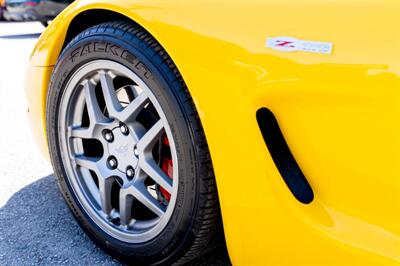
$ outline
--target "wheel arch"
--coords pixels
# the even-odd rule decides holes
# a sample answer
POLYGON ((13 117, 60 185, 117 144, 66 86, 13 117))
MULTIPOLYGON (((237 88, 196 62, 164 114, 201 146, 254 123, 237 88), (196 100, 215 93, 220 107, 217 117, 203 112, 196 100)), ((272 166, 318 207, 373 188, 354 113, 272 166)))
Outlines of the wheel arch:
POLYGON ((97 9, 89 9, 85 10, 73 17, 71 21, 68 26, 63 44, 61 51, 65 48, 70 41, 80 33, 87 29, 91 27, 99 24, 117 20, 122 20, 129 21, 135 24, 140 25, 131 18, 127 16, 113 10, 107 9, 97 9))

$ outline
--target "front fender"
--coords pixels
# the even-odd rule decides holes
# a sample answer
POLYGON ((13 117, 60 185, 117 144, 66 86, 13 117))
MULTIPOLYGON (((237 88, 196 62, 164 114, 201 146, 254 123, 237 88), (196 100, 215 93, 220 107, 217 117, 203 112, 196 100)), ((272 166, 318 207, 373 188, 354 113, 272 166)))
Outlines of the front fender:
POLYGON ((41 37, 32 55, 27 85, 31 112, 40 144, 45 148, 45 103, 51 72, 63 47, 69 24, 80 13, 93 9, 104 9, 118 13, 138 23, 158 40, 176 64, 192 96, 203 126, 212 158, 220 200, 227 244, 232 262, 239 265, 252 264, 375 264, 379 265, 398 264, 400 260, 400 225, 399 188, 400 168, 398 162, 400 147, 398 137, 400 133, 399 88, 400 80, 399 25, 399 2, 394 0, 350 1, 346 0, 278 1, 204 1, 108 0, 83 0, 74 3, 57 17, 41 37), (256 118, 256 111, 265 106, 275 114, 287 143, 315 193, 314 201, 307 205, 298 202, 289 191, 264 143, 256 118), (283 36, 334 43, 333 55, 299 52, 285 53, 268 49, 265 45, 266 37, 283 36))

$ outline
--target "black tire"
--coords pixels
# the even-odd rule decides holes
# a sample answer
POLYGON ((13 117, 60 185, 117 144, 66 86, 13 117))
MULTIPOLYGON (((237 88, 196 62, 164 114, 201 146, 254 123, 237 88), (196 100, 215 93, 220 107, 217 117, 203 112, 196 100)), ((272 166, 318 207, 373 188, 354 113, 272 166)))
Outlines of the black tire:
POLYGON ((131 22, 124 22, 120 21, 101 24, 88 29, 81 33, 72 40, 63 51, 55 67, 49 89, 46 110, 48 140, 51 158, 61 191, 72 212, 83 229, 99 246, 114 257, 125 263, 147 265, 184 264, 224 243, 222 230, 218 197, 212 165, 204 133, 192 100, 183 80, 174 64, 158 42, 141 27, 131 22), (178 154, 180 179, 176 206, 170 221, 164 230, 155 238, 147 242, 139 244, 129 244, 113 238, 100 229, 88 216, 73 191, 66 177, 66 172, 61 157, 60 150, 58 126, 59 105, 66 83, 73 72, 84 64, 97 59, 103 59, 116 61, 128 67, 144 80, 158 99, 168 119, 176 142, 178 154), (94 50, 93 45, 100 42, 109 44, 110 49, 94 50))

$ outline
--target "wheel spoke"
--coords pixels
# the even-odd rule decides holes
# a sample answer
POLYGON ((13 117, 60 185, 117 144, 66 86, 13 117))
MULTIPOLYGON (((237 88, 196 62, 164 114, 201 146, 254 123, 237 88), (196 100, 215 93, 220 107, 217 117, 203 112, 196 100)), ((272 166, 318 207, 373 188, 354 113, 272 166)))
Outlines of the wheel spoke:
POLYGON ((94 138, 93 132, 92 128, 76 127, 72 127, 74 128, 70 128, 70 133, 69 135, 74 138, 89 139, 94 138))
POLYGON ((135 187, 135 189, 132 189, 132 193, 134 197, 155 214, 160 217, 165 213, 165 207, 159 202, 149 194, 149 193, 144 185, 140 185, 135 187))
POLYGON ((97 172, 98 171, 97 164, 97 163, 100 158, 96 158, 83 156, 77 156, 73 159, 75 159, 76 164, 87 169, 97 172))
POLYGON ((112 78, 109 74, 103 71, 99 72, 100 77, 100 81, 104 97, 109 115, 110 116, 115 118, 119 115, 118 114, 123 108, 117 97, 116 91, 114 87, 112 78))
POLYGON ((111 199, 111 193, 112 187, 114 180, 111 178, 107 178, 105 179, 99 178, 99 189, 101 205, 103 212, 108 215, 111 211, 112 210, 111 199))
POLYGON ((146 132, 144 136, 140 139, 137 145, 137 147, 139 151, 139 153, 145 153, 150 151, 151 153, 151 149, 154 145, 157 142, 164 131, 164 128, 161 120, 160 120, 154 124, 152 128, 146 132))
POLYGON ((85 98, 88 114, 90 122, 90 126, 92 129, 95 125, 103 122, 106 121, 106 117, 103 114, 98 103, 95 91, 95 85, 88 80, 84 83, 85 98))
POLYGON ((159 121, 154 124, 152 128, 148 131, 146 133, 139 141, 137 145, 138 150, 141 155, 139 158, 139 164, 142 170, 153 179, 153 180, 170 193, 172 193, 172 180, 162 170, 157 164, 154 159, 151 151, 154 145, 159 139, 164 132, 164 128, 160 119, 159 121))
POLYGON ((94 179, 89 170, 90 169, 83 168, 81 169, 82 173, 82 176, 86 186, 87 186, 88 190, 91 191, 92 194, 96 201, 100 202, 100 198, 96 191, 98 191, 98 185, 96 184, 94 179))
POLYGON ((119 204, 120 210, 120 223, 123 225, 128 225, 132 219, 132 210, 133 196, 129 194, 125 193, 128 191, 125 189, 121 189, 120 192, 119 204))
POLYGON ((136 142, 137 142, 145 135, 146 131, 146 130, 142 124, 136 121, 137 122, 132 122, 127 124, 136 142))
POLYGON ((146 94, 142 92, 142 93, 137 96, 129 105, 125 107, 123 111, 119 114, 119 118, 122 122, 126 123, 134 120, 140 112, 143 109, 145 105, 149 103, 149 99, 146 94))
POLYGON ((140 166, 143 171, 152 179, 162 187, 169 193, 171 194, 172 192, 172 179, 166 174, 164 172, 153 159, 149 158, 150 159, 144 159, 140 161, 140 166))

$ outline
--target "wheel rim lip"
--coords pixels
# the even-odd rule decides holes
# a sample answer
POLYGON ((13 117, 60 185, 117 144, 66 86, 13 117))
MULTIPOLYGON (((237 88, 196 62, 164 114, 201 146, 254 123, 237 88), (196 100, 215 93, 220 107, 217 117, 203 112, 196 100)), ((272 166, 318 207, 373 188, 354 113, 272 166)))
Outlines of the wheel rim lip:
POLYGON ((58 140, 61 147, 61 156, 68 181, 71 186, 76 197, 85 212, 91 219, 98 226, 109 235, 121 241, 131 243, 142 243, 150 240, 158 236, 167 225, 175 208, 178 191, 179 178, 178 173, 178 162, 175 143, 170 126, 163 110, 157 99, 144 81, 135 73, 127 67, 114 61, 106 60, 94 60, 82 66, 75 71, 67 83, 61 99, 61 107, 58 117, 59 138, 58 140), (68 113, 72 107, 71 99, 74 97, 80 98, 78 94, 83 92, 77 92, 77 89, 84 79, 90 77, 90 73, 94 73, 101 70, 111 70, 123 74, 127 77, 135 82, 140 88, 144 90, 155 108, 162 121, 165 132, 170 143, 171 154, 173 162, 173 177, 171 198, 163 216, 150 220, 150 224, 155 224, 152 228, 146 231, 133 233, 126 231, 106 220, 104 216, 95 207, 90 199, 94 195, 87 195, 81 181, 83 173, 73 166, 73 148, 69 140, 68 131, 69 122, 71 114, 68 113))

